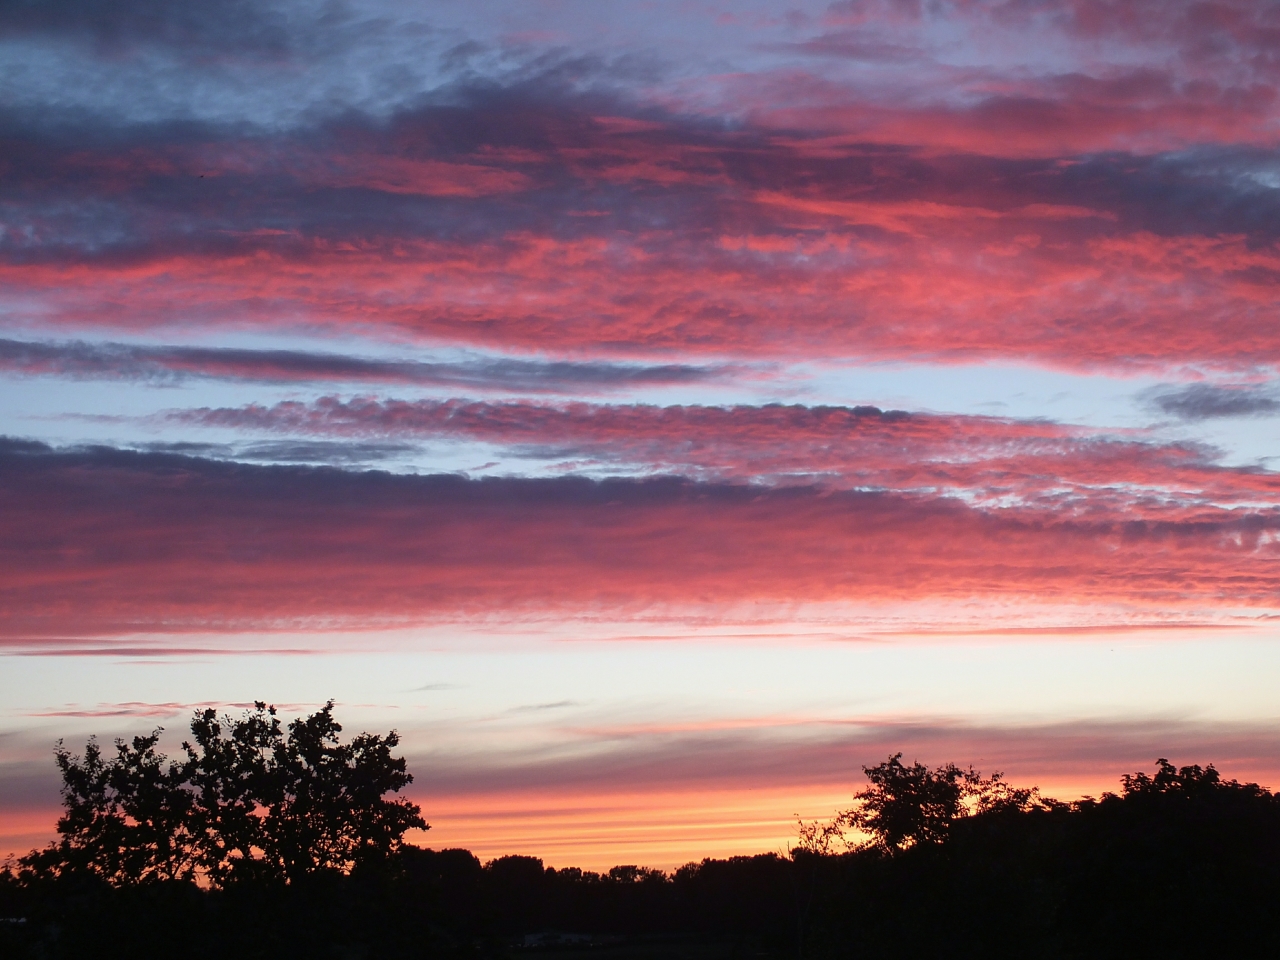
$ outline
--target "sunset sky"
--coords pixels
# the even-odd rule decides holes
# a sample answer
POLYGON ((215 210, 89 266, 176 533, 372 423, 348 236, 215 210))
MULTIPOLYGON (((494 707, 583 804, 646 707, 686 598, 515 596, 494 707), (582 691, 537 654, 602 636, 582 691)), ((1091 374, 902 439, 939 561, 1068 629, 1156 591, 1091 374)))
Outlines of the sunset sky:
POLYGON ((52 747, 164 729, 173 750, 194 708, 274 702, 291 718, 333 699, 347 731, 398 729, 430 831, 418 843, 595 868, 787 849, 798 817, 829 817, 887 754, 994 769, 1065 799, 1102 791, 1161 756, 1280 787, 1280 282, 1280 5, 1252 0, 861 0, 849 2, 322 0, 18 0, 0 5, 0 856, 50 839, 59 801, 52 747))

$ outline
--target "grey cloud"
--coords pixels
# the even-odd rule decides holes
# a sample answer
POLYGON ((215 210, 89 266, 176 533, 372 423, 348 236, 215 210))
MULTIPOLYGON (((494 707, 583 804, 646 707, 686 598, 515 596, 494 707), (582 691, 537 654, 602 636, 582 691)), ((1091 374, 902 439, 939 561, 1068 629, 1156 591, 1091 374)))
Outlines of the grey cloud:
POLYGON ((418 447, 412 444, 392 443, 352 443, 317 441, 283 441, 256 443, 236 450, 234 454, 235 459, 275 463, 314 463, 338 465, 354 465, 391 459, 418 451, 418 447))
POLYGON ((248 0, 201 0, 195 3, 184 0, 3 0, 0 4, 0 38, 27 37, 65 38, 92 42, 102 53, 117 54, 139 44, 153 44, 188 50, 203 50, 225 54, 283 53, 289 45, 291 31, 288 19, 280 6, 248 0))
POLYGON ((227 455, 232 448, 227 444, 206 443, 190 441, 160 441, 141 445, 140 448, 150 452, 169 453, 191 456, 210 456, 214 457, 227 455))
POLYGON ((60 797, 59 790, 59 776, 52 760, 53 744, 41 744, 41 753, 48 754, 37 759, 28 759, 0 763, 0 808, 10 812, 23 809, 42 808, 50 810, 49 834, 52 830, 60 797))
POLYGON ((559 701, 518 706, 509 710, 508 713, 519 713, 540 712, 568 708, 582 705, 579 701, 571 700, 561 700, 559 701))
POLYGON ((1196 421, 1209 419, 1272 416, 1280 414, 1280 403, 1270 391, 1248 386, 1222 386, 1199 383, 1177 388, 1159 388, 1143 393, 1142 398, 1147 405, 1160 412, 1183 420, 1196 421))
POLYGON ((827 32, 799 42, 769 45, 766 49, 811 56, 877 63, 889 63, 928 62, 929 54, 925 48, 917 44, 904 44, 879 34, 862 29, 827 32))
POLYGON ((165 257, 179 250, 205 255, 265 249, 303 259, 314 253, 311 238, 379 243, 396 237, 501 243, 514 234, 531 231, 560 237, 626 235, 630 244, 654 231, 659 255, 669 247, 671 234, 704 240, 749 225, 784 236, 794 230, 753 208, 749 198, 760 191, 816 192, 881 201, 917 200, 1012 211, 1038 204, 1082 206, 1112 215, 1039 224, 1067 243, 1121 228, 1167 235, 1242 234, 1260 243, 1280 236, 1280 191, 1266 185, 1275 178, 1275 158, 1261 150, 1222 147, 1149 157, 1098 155, 1064 167, 1051 160, 1017 160, 970 156, 923 157, 902 148, 875 148, 823 159, 778 143, 769 131, 746 127, 726 130, 695 118, 640 107, 620 96, 582 95, 549 70, 523 82, 485 87, 460 85, 385 117, 357 110, 281 130, 244 123, 119 123, 61 108, 0 111, 0 133, 8 164, 0 189, 0 257, 16 262, 165 257), (375 173, 382 161, 438 161, 483 167, 489 176, 509 176, 511 187, 472 197, 391 190, 375 173), (658 161, 679 176, 663 185, 640 177, 623 184, 598 175, 612 161, 658 161), (653 128, 618 137, 594 119, 600 113, 650 121, 653 128), (567 210, 608 216, 566 217, 567 210))
POLYGON ((412 444, 389 442, 359 442, 296 440, 266 441, 242 445, 192 442, 188 441, 149 443, 139 448, 150 452, 175 454, 225 460, 287 464, 318 464, 349 467, 391 460, 404 455, 418 452, 421 448, 412 444))

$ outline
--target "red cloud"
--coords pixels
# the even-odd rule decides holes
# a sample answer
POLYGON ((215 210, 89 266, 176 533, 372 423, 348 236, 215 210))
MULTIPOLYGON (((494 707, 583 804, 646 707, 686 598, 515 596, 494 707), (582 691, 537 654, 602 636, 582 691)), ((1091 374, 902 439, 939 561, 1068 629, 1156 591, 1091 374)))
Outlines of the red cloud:
POLYGON ((1280 335, 1271 320, 1280 265, 1272 171, 1244 142, 1275 137, 1275 101, 1264 85, 1240 93, 1138 73, 1124 78, 971 79, 979 93, 946 102, 878 103, 854 89, 788 83, 788 107, 767 83, 756 94, 774 113, 730 130, 698 117, 647 110, 644 116, 606 115, 562 94, 559 103, 508 101, 405 113, 382 124, 353 122, 249 139, 208 132, 193 142, 120 134, 123 145, 70 146, 35 130, 6 144, 14 215, 0 247, 0 280, 14 320, 71 328, 305 327, 577 356, 698 354, 964 361, 997 358, 1078 368, 1203 364, 1238 367, 1280 363, 1280 335), (1215 148, 1202 154, 1082 156, 1150 135, 1215 148))
POLYGON ((1280 268, 1280 249, 1242 235, 1176 236, 1117 231, 1108 213, 1070 205, 1030 204, 1007 210, 916 201, 829 201, 768 193, 755 198, 762 220, 741 233, 722 233, 707 244, 668 234, 562 240, 527 233, 476 243, 374 240, 342 243, 264 235, 242 238, 245 252, 219 256, 165 255, 129 263, 0 265, 8 295, 39 304, 46 321, 78 327, 175 327, 193 323, 268 326, 308 323, 338 331, 395 329, 428 339, 520 349, 651 355, 673 350, 697 353, 958 360, 1002 358, 1078 367, 1204 363, 1228 366, 1280 363, 1280 330, 1270 320, 1280 268))
POLYGON ((140 328, 204 322, 238 325, 310 323, 337 331, 397 327, 427 339, 515 348, 653 354, 674 349, 718 354, 807 356, 820 349, 840 356, 954 361, 997 357, 1073 367, 1206 363, 1228 366, 1280 363, 1280 334, 1269 319, 1280 262, 1277 250, 1252 248, 1243 237, 1159 238, 1149 234, 1099 239, 1069 251, 1044 242, 1041 234, 1021 232, 977 243, 970 236, 950 247, 942 234, 928 240, 827 237, 757 243, 752 235, 722 237, 717 246, 695 250, 672 237, 665 253, 615 249, 603 240, 563 242, 524 235, 493 245, 396 244, 360 250, 316 243, 308 255, 263 253, 219 259, 166 258, 130 267, 30 265, 0 269, 10 295, 35 298, 63 325, 140 328))

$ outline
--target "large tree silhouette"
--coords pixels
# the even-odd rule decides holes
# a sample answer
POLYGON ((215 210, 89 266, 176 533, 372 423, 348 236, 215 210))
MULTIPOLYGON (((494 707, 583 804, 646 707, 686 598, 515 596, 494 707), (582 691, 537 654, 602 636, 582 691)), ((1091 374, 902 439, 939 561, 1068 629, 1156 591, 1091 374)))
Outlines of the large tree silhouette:
POLYGON ((172 761, 156 750, 161 731, 129 741, 117 740, 113 757, 91 739, 81 756, 74 756, 59 742, 55 757, 62 775, 64 812, 57 825, 59 840, 19 861, 25 869, 40 875, 91 874, 118 886, 156 880, 199 880, 219 887, 242 880, 294 882, 307 875, 326 871, 347 872, 363 864, 382 861, 399 850, 409 829, 428 829, 417 805, 403 798, 387 798, 413 781, 403 757, 392 756, 399 739, 394 730, 384 736, 363 733, 342 744, 331 700, 320 711, 283 726, 274 707, 258 702, 238 720, 207 709, 194 715, 190 727, 193 740, 183 743, 183 757, 172 761))

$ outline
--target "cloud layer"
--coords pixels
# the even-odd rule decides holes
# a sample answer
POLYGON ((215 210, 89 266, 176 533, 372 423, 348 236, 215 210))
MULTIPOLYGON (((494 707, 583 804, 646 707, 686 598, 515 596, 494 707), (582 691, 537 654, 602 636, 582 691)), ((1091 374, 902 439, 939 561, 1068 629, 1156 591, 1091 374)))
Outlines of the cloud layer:
POLYGON ((0 482, 7 505, 1 542, 0 629, 11 638, 300 625, 386 625, 438 614, 589 610, 618 612, 751 602, 796 603, 1015 597, 1062 603, 1113 602, 1151 609, 1270 609, 1278 585, 1273 562, 1280 517, 1273 508, 1230 510, 1205 506, 1165 520, 967 504, 955 498, 663 480, 467 480, 456 477, 410 477, 319 468, 259 467, 101 448, 59 452, 38 444, 9 442, 0 458, 0 482))
POLYGON ((597 472, 677 475, 720 482, 813 483, 842 488, 960 496, 969 501, 1017 503, 1059 513, 1137 519, 1185 518, 1200 507, 1273 502, 1280 487, 1280 477, 1267 469, 1221 466, 1214 450, 1202 444, 1160 442, 1139 431, 1101 431, 1049 421, 889 411, 870 406, 851 407, 787 405, 718 407, 451 401, 324 397, 311 403, 285 401, 274 405, 175 411, 164 418, 171 423, 266 433, 347 438, 351 441, 445 439, 479 441, 499 447, 501 457, 560 460, 597 472))
MULTIPOLYGON (((12 111, 0 118, 5 157, 0 268, 11 318, 67 330, 310 329, 559 354, 805 356, 942 361, 1005 359, 1080 369, 1208 365, 1242 370, 1280 361, 1272 314, 1279 268, 1274 66, 1263 40, 1275 28, 1251 5, 1188 6, 1172 21, 1198 25, 1183 32, 1142 31, 1109 8, 1082 4, 1059 16, 1008 3, 946 6, 947 17, 1088 45, 1104 32, 1140 58, 1175 59, 1164 71, 1080 63, 1077 71, 1037 78, 950 67, 950 97, 768 69, 734 79, 733 116, 615 82, 601 63, 549 64, 492 80, 461 72, 410 106, 319 115, 288 127, 218 121, 86 121, 81 111, 12 111), (1248 59, 1237 65, 1199 41, 1205 34, 1248 59)), ((877 29, 930 34, 924 20, 869 10, 825 15, 828 31, 789 49, 812 67, 858 59, 839 44, 847 32, 879 45, 877 29)), ((72 29, 31 13, 31 30, 72 29)), ((171 22, 158 14, 139 18, 164 36, 171 22)))

